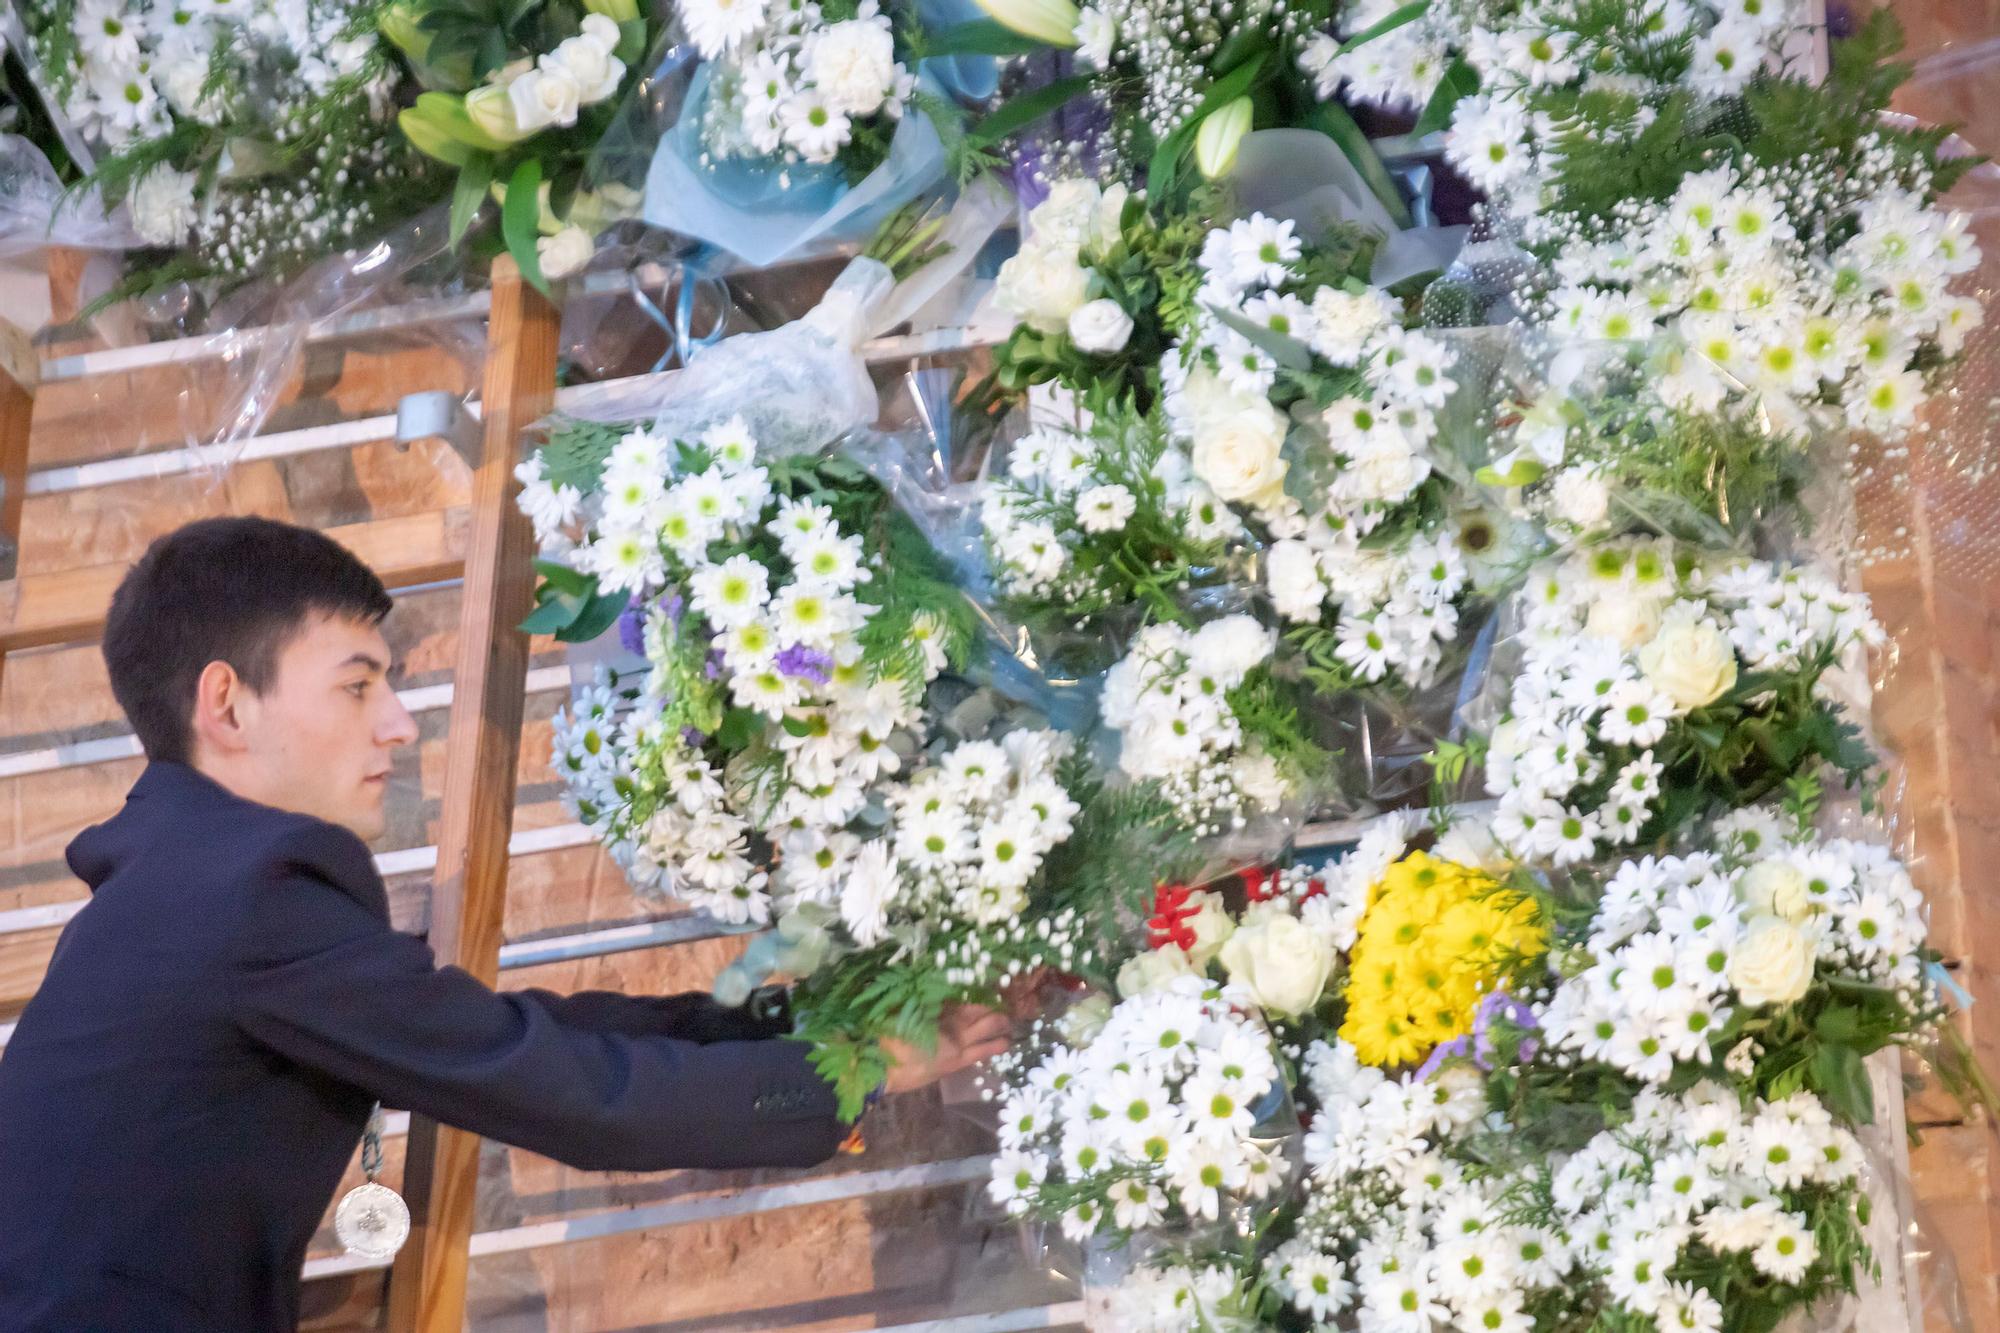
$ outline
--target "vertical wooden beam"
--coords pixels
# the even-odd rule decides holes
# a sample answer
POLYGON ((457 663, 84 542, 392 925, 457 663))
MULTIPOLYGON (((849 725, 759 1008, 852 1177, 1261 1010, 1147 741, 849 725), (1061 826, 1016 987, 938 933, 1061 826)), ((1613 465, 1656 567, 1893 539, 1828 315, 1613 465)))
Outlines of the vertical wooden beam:
MULTIPOLYGON (((12 324, 0 319, 0 579, 17 580, 35 391, 38 383, 39 359, 28 333, 12 324)), ((4 671, 5 651, 0 647, 0 671, 4 671)))
MULTIPOLYGON (((503 256, 494 263, 483 398, 484 448, 473 478, 473 524, 467 556, 438 845, 439 857, 431 900, 429 942, 440 965, 456 965, 491 985, 497 978, 527 663, 527 637, 516 628, 532 606, 533 528, 515 504, 521 432, 553 408, 559 322, 557 308, 523 281, 512 260, 503 256)), ((412 1212, 412 1232, 391 1273, 388 1327, 398 1333, 462 1333, 480 1142, 474 1135, 413 1117, 407 1153, 404 1191, 412 1212)))
POLYGON ((39 376, 39 356, 28 333, 0 317, 0 578, 15 578, 18 572, 18 550, 22 526, 33 404, 39 376))

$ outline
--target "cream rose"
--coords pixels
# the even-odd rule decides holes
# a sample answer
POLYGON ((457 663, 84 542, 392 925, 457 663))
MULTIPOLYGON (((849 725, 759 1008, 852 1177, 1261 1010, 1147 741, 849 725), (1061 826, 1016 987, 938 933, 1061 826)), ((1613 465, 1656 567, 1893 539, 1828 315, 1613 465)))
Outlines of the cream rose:
POLYGON ((1246 503, 1258 508, 1274 507, 1282 498, 1287 465, 1280 455, 1286 432, 1284 419, 1266 402, 1240 397, 1237 410, 1226 415, 1205 413, 1206 419, 1197 421, 1191 459, 1195 475, 1225 501, 1246 503))
POLYGON ((1717 627, 1706 619, 1675 620, 1663 626, 1638 652, 1638 662, 1644 677, 1683 709, 1699 708, 1719 698, 1735 684, 1738 670, 1734 650, 1717 627))
POLYGON ((1276 811, 1291 795, 1291 786, 1284 776, 1275 759, 1265 753, 1254 753, 1241 756, 1233 766, 1233 773, 1237 786, 1258 810, 1276 811))
POLYGON ((1745 1002, 1752 1005, 1791 1004, 1802 998, 1809 988, 1814 974, 1815 952, 1813 941, 1802 928, 1778 917, 1762 916, 1754 918, 1733 952, 1727 976, 1745 1002))
POLYGON ((1164 988, 1180 977, 1190 975, 1195 971, 1186 953, 1177 947, 1170 945, 1163 948, 1147 951, 1127 961, 1119 970, 1116 977, 1116 987, 1121 996, 1128 999, 1164 988))
POLYGON ((1657 600, 1622 591, 1600 596, 1593 604, 1586 621, 1585 633, 1612 640, 1628 651, 1647 643, 1658 634, 1661 622, 1661 607, 1657 600))
POLYGON ((1069 316, 1067 325, 1070 337, 1079 350, 1094 354, 1111 354, 1121 350, 1127 345, 1134 328, 1133 320, 1116 301, 1108 297, 1086 302, 1069 316))
POLYGON ((590 233, 577 226, 566 226, 553 235, 540 238, 537 242, 537 255, 545 280, 554 281, 579 271, 589 263, 594 254, 594 241, 590 233))
POLYGON ((1088 301, 1089 274, 1078 262, 1074 246, 1035 244, 1023 249, 1000 266, 995 285, 995 303, 1005 312, 1044 333, 1064 333, 1070 316, 1088 301))
POLYGON ((1197 910, 1182 923, 1193 933, 1193 946, 1187 950, 1188 960, 1196 971, 1204 971, 1236 929, 1236 923, 1227 910, 1221 895, 1209 891, 1197 890, 1189 894, 1188 900, 1197 910))
POLYGON ((560 67, 576 81, 580 105, 591 105, 609 98, 617 91, 625 72, 625 64, 612 54, 612 49, 590 36, 584 35, 566 39, 541 59, 541 69, 560 67))
POLYGON ((583 90, 574 75, 560 63, 548 62, 542 67, 523 73, 508 86, 508 94, 513 103, 518 126, 525 131, 537 130, 550 125, 567 127, 575 124, 583 90))
POLYGON ((1332 950, 1312 931, 1291 915, 1272 913, 1236 930, 1220 950, 1219 957, 1231 980, 1246 987, 1266 1012, 1295 1018, 1313 1007, 1323 992, 1332 968, 1332 950))
POLYGON ((1108 997, 1100 993, 1093 993, 1070 1007, 1057 1022, 1058 1032, 1064 1041, 1074 1047, 1084 1046, 1099 1033, 1108 1021, 1113 1008, 1108 997))
POLYGON ((1797 923, 1812 914, 1814 905, 1806 876, 1794 866, 1782 860, 1768 859, 1754 863, 1736 881, 1740 896, 1754 911, 1797 923))

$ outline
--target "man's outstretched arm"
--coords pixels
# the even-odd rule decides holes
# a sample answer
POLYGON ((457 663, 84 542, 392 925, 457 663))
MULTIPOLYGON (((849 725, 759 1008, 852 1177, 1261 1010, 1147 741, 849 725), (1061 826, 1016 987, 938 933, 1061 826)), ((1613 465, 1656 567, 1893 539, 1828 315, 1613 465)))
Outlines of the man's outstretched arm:
POLYGON ((846 1135, 831 1088, 811 1068, 806 1044, 789 1040, 697 1041, 620 1030, 647 1008, 584 1000, 580 1007, 538 992, 497 993, 457 968, 438 968, 425 945, 396 931, 314 869, 315 856, 290 857, 285 875, 256 889, 233 958, 231 1005, 237 1024, 252 1042, 370 1091, 384 1102, 588 1169, 640 1170, 811 1165, 830 1157, 846 1135))

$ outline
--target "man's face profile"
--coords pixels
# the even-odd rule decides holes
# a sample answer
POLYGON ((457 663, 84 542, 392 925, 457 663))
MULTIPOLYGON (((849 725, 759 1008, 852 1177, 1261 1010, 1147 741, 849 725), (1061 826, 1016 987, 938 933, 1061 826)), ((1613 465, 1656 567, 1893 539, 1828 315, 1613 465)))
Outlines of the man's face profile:
POLYGON ((391 652, 377 625, 345 617, 314 614, 281 646, 269 688, 261 694, 249 689, 224 662, 209 664, 196 703, 196 729, 205 741, 239 751, 244 779, 238 792, 265 805, 311 815, 348 829, 367 842, 386 828, 385 803, 394 750, 415 740, 417 727, 388 680, 391 652), (219 684, 209 678, 224 673, 229 678, 219 684))

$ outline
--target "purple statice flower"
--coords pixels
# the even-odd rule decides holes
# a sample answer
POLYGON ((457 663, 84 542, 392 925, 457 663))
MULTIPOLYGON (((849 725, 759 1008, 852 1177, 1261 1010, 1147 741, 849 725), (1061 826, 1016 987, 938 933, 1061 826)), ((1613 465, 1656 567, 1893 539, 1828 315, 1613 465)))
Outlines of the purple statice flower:
MULTIPOLYGON (((1105 172, 1099 146, 1108 139, 1112 121, 1109 105, 1096 96, 1074 98, 1036 126, 1016 138, 1014 154, 1007 173, 1022 210, 1031 210, 1047 198, 1050 175, 1079 175, 1091 179, 1103 179, 1105 172)), ((1048 85, 1077 72, 1076 60, 1072 52, 1044 51, 1025 57, 1020 64, 1025 76, 1018 91, 1024 92, 1048 85)))
MULTIPOLYGON (((1503 991, 1494 991, 1482 999, 1475 1013, 1471 1032, 1435 1047, 1418 1071, 1419 1079, 1429 1078, 1447 1059, 1471 1057, 1482 1070, 1490 1072, 1496 1052, 1490 1034, 1490 1026, 1496 1016, 1503 1016, 1516 1027, 1531 1030, 1540 1027, 1531 1007, 1503 991)), ((1531 1060, 1539 1048, 1539 1039, 1523 1036, 1518 1053, 1521 1060, 1531 1060)))
POLYGON ((776 655, 775 663, 782 674, 810 681, 816 685, 824 686, 830 683, 834 660, 831 655, 802 644, 792 644, 776 655))
POLYGON ((720 650, 711 647, 708 652, 704 670, 705 678, 711 681, 722 679, 724 674, 724 655, 720 650))
POLYGON ((635 654, 643 654, 645 650, 644 640, 645 614, 642 608, 629 603, 618 617, 617 626, 619 642, 626 651, 635 654))
POLYGON ((690 749, 699 749, 706 744, 707 737, 703 732, 691 726, 684 726, 682 730, 683 740, 690 749))
POLYGON ((650 609, 642 604, 629 604, 621 613, 617 622, 619 641, 627 651, 637 654, 645 653, 644 638, 647 617, 653 608, 665 614, 674 627, 678 628, 685 604, 680 592, 671 590, 663 594, 650 609))

